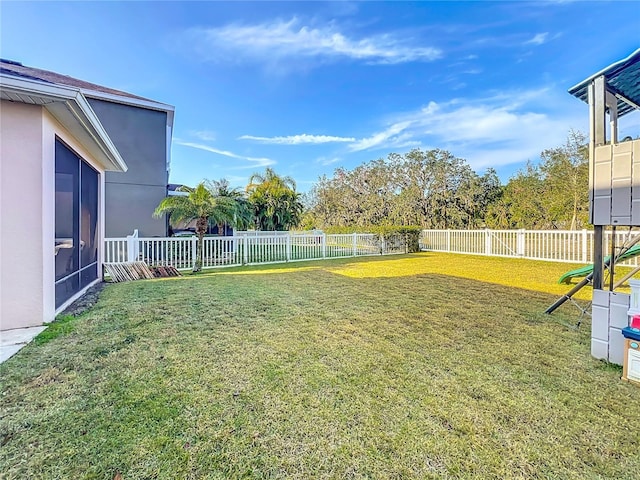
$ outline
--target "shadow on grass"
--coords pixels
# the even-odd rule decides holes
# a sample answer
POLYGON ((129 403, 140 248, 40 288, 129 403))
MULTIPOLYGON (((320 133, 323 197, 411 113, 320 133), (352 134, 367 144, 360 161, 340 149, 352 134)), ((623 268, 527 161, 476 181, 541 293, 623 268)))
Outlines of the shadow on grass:
MULTIPOLYGON (((280 275, 304 271, 325 271, 355 279, 372 278, 391 278, 408 277, 425 274, 438 274, 463 279, 475 280, 496 285, 513 286, 527 290, 546 293, 559 297, 571 289, 573 285, 557 284, 557 279, 568 269, 572 268, 571 264, 558 263, 521 259, 426 252, 389 256, 379 256, 310 261, 254 266, 235 267, 203 271, 196 274, 187 274, 183 278, 188 279, 227 275, 280 275)), ((591 299, 591 287, 587 286, 576 295, 575 299, 587 301, 591 299)))

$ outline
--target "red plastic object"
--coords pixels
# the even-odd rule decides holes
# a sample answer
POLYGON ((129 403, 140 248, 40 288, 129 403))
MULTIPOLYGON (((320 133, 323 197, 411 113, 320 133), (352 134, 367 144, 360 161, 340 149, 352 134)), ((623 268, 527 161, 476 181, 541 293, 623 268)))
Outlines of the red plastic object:
POLYGON ((640 329, 640 315, 634 315, 631 320, 631 322, 630 327, 633 328, 640 329))

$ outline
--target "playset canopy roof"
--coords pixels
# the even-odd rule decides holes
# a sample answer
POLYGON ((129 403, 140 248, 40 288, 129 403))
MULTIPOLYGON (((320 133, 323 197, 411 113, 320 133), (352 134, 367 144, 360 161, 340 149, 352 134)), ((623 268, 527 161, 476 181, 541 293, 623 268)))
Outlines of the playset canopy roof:
POLYGON ((588 85, 596 78, 604 75, 608 89, 618 98, 618 117, 622 116, 634 110, 640 110, 640 49, 637 49, 628 57, 612 64, 569 89, 569 93, 583 101, 588 102, 588 85))

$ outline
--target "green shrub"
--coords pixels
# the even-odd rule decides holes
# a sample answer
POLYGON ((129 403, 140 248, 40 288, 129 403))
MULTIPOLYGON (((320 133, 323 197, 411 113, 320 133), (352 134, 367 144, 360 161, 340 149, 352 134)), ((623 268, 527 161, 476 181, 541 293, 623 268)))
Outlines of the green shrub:
POLYGON ((404 238, 404 245, 405 243, 407 253, 415 253, 420 251, 419 243, 419 239, 421 231, 421 227, 413 226, 409 226, 407 227, 398 227, 394 233, 402 235, 404 238))

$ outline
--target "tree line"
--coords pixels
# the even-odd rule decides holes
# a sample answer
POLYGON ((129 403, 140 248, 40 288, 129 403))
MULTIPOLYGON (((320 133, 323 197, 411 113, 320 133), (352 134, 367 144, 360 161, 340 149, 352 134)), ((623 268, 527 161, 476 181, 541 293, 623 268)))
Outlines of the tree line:
POLYGON ((295 181, 290 177, 278 175, 270 168, 252 175, 244 191, 230 187, 228 180, 204 181, 194 188, 183 187, 184 196, 171 196, 164 199, 156 209, 155 216, 169 214, 171 222, 195 222, 195 232, 199 239, 196 268, 200 269, 202 240, 210 225, 228 225, 235 229, 282 231, 298 227, 305 229, 344 230, 376 229, 386 232, 389 228, 416 227, 428 229, 520 228, 533 229, 579 229, 588 225, 588 149, 585 135, 571 130, 564 145, 542 151, 539 164, 528 164, 502 185, 495 170, 491 168, 479 176, 466 161, 445 150, 438 149, 426 150, 414 149, 404 154, 391 153, 387 158, 370 161, 351 170, 337 168, 332 177, 322 176, 304 198, 296 189, 295 181))
POLYGON ((426 150, 415 149, 405 154, 392 153, 385 159, 374 160, 350 170, 338 167, 331 178, 323 175, 305 198, 306 207, 303 222, 305 228, 356 228, 370 226, 416 226, 435 229, 509 228, 548 229, 576 229, 586 227, 588 219, 588 149, 585 135, 571 130, 564 145, 542 151, 539 165, 528 164, 502 185, 494 169, 490 168, 480 176, 466 162, 447 151, 438 149, 426 150))

